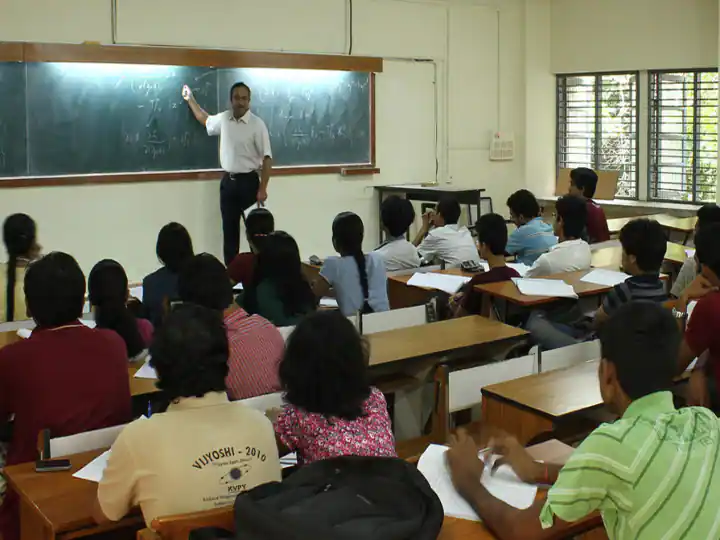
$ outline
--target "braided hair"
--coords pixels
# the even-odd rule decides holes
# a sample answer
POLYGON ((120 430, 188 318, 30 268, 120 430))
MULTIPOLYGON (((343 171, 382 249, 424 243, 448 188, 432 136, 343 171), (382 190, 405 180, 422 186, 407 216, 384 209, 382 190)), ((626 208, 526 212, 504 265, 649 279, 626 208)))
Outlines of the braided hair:
POLYGON ((344 212, 337 215, 333 222, 332 228, 333 236, 333 241, 339 253, 343 256, 352 256, 355 260, 358 269, 363 297, 363 301, 362 314, 375 312, 369 304, 369 283, 366 265, 365 255, 362 250, 362 244, 364 236, 364 226, 362 220, 357 214, 350 212, 344 212))
POLYGON ((17 259, 23 256, 28 256, 36 242, 37 227, 33 219, 27 215, 19 213, 9 216, 5 221, 3 227, 3 240, 5 244, 8 255, 8 259, 6 281, 6 302, 5 309, 6 319, 9 323, 14 320, 16 275, 17 259))

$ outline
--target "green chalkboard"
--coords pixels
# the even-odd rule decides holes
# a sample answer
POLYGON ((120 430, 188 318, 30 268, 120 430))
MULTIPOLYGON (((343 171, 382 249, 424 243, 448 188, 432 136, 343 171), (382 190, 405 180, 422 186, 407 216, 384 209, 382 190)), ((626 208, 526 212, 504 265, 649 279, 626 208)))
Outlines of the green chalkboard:
POLYGON ((276 166, 370 164, 370 77, 369 73, 247 68, 241 69, 143 65, 69 63, 0 63, 0 177, 218 169, 218 139, 209 136, 195 119, 179 93, 184 83, 191 87, 199 103, 211 114, 229 108, 229 88, 234 82, 244 81, 253 89, 252 110, 268 124, 276 166))

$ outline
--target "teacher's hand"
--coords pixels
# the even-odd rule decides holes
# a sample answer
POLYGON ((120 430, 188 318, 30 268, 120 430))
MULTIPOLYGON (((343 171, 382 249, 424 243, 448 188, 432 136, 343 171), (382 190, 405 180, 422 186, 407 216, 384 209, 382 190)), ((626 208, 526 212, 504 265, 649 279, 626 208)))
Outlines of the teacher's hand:
POLYGON ((184 85, 182 89, 182 96, 186 101, 190 101, 193 97, 193 95, 192 91, 189 87, 188 85, 184 85))
POLYGON ((263 188, 259 188, 257 194, 257 202, 261 205, 265 203, 268 197, 267 190, 263 188))

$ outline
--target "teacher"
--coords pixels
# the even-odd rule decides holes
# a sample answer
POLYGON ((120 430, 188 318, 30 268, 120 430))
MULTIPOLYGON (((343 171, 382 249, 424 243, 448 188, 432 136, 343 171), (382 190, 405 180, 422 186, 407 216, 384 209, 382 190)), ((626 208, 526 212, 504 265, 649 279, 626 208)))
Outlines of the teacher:
POLYGON ((245 211, 256 202, 261 206, 267 199, 267 192, 272 166, 272 154, 268 129, 264 121, 250 111, 251 90, 245 83, 239 82, 233 85, 230 90, 231 109, 215 115, 210 115, 200 107, 189 87, 185 84, 182 94, 197 120, 206 127, 209 136, 220 136, 220 165, 225 172, 221 181, 220 192, 220 203, 223 232, 223 251, 226 265, 230 263, 239 252, 240 244, 240 221, 245 211))

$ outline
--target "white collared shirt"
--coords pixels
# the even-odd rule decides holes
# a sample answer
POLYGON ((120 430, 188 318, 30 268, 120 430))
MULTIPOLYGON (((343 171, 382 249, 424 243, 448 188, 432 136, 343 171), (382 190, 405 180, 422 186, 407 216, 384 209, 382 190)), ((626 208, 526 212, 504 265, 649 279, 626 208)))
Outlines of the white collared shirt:
POLYGON ((527 272, 525 277, 537 277, 566 272, 585 270, 590 268, 592 260, 592 252, 589 245, 586 241, 579 239, 562 242, 550 247, 548 252, 541 255, 527 272))
POLYGON ((232 111, 228 110, 216 115, 208 116, 206 124, 207 133, 211 136, 220 136, 220 162, 221 168, 230 173, 247 173, 261 169, 265 157, 272 157, 271 147, 268 129, 263 120, 249 111, 242 117, 236 120, 233 116, 232 111))
POLYGON ((478 250, 474 240, 468 228, 457 224, 433 228, 418 247, 418 251, 421 257, 427 261, 438 259, 448 266, 457 266, 466 261, 480 262, 478 250))
POLYGON ((383 256, 385 267, 387 272, 391 272, 409 269, 417 268, 422 264, 416 247, 403 236, 395 238, 392 238, 379 246, 375 251, 383 256))

